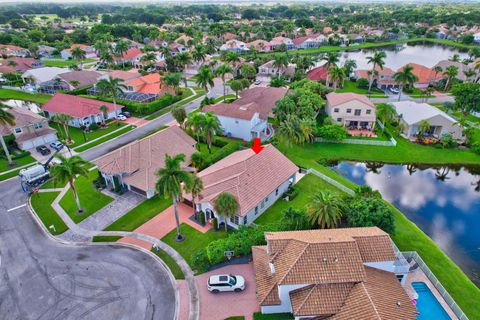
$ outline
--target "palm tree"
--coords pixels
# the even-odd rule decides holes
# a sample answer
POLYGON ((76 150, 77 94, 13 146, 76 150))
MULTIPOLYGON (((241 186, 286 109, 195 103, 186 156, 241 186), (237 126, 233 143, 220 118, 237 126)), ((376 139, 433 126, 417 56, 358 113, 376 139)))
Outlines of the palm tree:
POLYGON ((333 83, 333 88, 335 92, 338 84, 338 83, 342 83, 346 76, 344 68, 336 65, 329 68, 328 71, 329 76, 333 83))
MULTIPOLYGON (((125 40, 120 40, 116 43, 115 48, 115 50, 114 50, 117 57, 122 57, 124 53, 126 53, 129 49, 129 43, 125 40)), ((122 66, 125 67, 125 62, 123 58, 122 61, 122 66)))
POLYGON ((65 134, 65 138, 67 142, 67 144, 71 143, 71 140, 69 132, 69 122, 75 119, 70 115, 63 113, 57 113, 52 117, 52 121, 58 123, 58 124, 63 126, 65 134))
POLYGON ((193 167, 198 171, 205 167, 207 163, 207 161, 206 157, 203 153, 199 152, 196 152, 191 155, 191 161, 192 167, 193 167))
POLYGON ((418 135, 421 139, 423 137, 425 133, 429 131, 431 126, 427 120, 422 120, 418 125, 418 135))
POLYGON ((114 105, 114 109, 117 110, 116 104, 116 100, 120 94, 121 94, 128 88, 123 84, 123 80, 118 78, 112 78, 110 75, 109 78, 99 80, 96 85, 96 88, 100 96, 113 98, 111 99, 114 105))
POLYGON ((199 69, 197 74, 193 76, 193 78, 196 84, 201 87, 204 88, 205 92, 208 93, 208 86, 213 87, 214 85, 214 75, 210 68, 207 66, 201 66, 199 69))
MULTIPOLYGON (((325 67, 329 70, 331 66, 336 65, 339 61, 339 53, 337 52, 328 52, 327 54, 323 56, 321 60, 326 61, 325 67)), ((329 76, 327 72, 326 84, 327 88, 329 85, 329 76)))
POLYGON ((195 62, 196 61, 201 61, 202 63, 204 62, 207 55, 206 48, 202 45, 198 45, 194 47, 192 51, 192 56, 195 62))
POLYGON ((474 76, 476 75, 476 71, 475 73, 474 69, 468 69, 463 72, 466 78, 466 82, 470 82, 469 81, 473 82, 474 76))
POLYGON ((441 66, 437 65, 432 68, 435 73, 435 81, 437 78, 438 74, 443 72, 443 70, 441 66))
POLYGON ((392 105, 381 103, 383 104, 378 104, 376 108, 376 114, 377 118, 383 123, 382 133, 384 130, 384 128, 388 122, 392 121, 395 117, 396 115, 396 111, 392 105))
POLYGON ((458 74, 458 67, 452 65, 447 67, 444 73, 444 77, 445 75, 447 79, 446 84, 444 90, 447 91, 454 77, 455 78, 458 74))
POLYGON ((197 146, 200 142, 200 136, 203 132, 204 124, 205 120, 205 116, 203 113, 197 112, 195 113, 190 113, 185 124, 185 128, 194 132, 197 138, 196 140, 197 142, 197 146))
POLYGON ((312 196, 311 201, 307 206, 307 215, 311 224, 316 225, 323 229, 326 228, 334 228, 339 222, 343 214, 344 210, 342 204, 342 200, 334 193, 327 191, 319 191, 312 196))
POLYGON ((454 55, 448 59, 449 61, 456 62, 460 62, 460 58, 459 54, 455 53, 456 54, 452 54, 454 55))
POLYGON ((287 68, 289 63, 288 58, 286 54, 275 54, 272 66, 277 69, 277 76, 281 75, 280 74, 280 70, 283 68, 287 68))
POLYGON ((179 95, 179 87, 181 82, 182 76, 180 73, 166 73, 161 79, 161 87, 162 85, 162 84, 168 87, 173 87, 175 95, 179 95))
POLYGON ((99 111, 103 112, 102 113, 102 121, 103 125, 105 125, 105 121, 108 117, 108 113, 109 109, 107 106, 103 105, 99 107, 99 111))
MULTIPOLYGON (((3 126, 14 126, 16 122, 15 123, 15 118, 12 114, 5 110, 4 109, 6 106, 0 103, 0 125, 3 126)), ((12 159, 8 149, 4 140, 3 135, 0 134, 0 141, 8 162, 8 164, 12 164, 12 159)))
POLYGON ((226 99, 226 81, 225 77, 227 74, 231 74, 233 73, 233 69, 227 64, 221 64, 215 71, 215 73, 216 75, 221 77, 223 85, 223 99, 224 103, 226 99))
POLYGON ((104 51, 106 52, 102 52, 99 59, 100 59, 101 63, 107 66, 112 64, 114 60, 112 54, 108 51, 104 51))
POLYGON ((435 90, 433 86, 428 86, 425 90, 424 95, 425 93, 425 102, 428 102, 428 100, 433 94, 434 90, 435 90))
POLYGON ((194 173, 192 173, 191 176, 189 183, 185 185, 185 191, 191 194, 192 198, 192 204, 194 211, 195 217, 197 218, 196 199, 200 194, 203 190, 204 186, 203 185, 203 181, 194 173))
POLYGON ((221 130, 221 125, 219 120, 215 114, 211 112, 207 112, 204 119, 203 123, 202 132, 204 133, 209 152, 210 154, 211 152, 211 147, 214 137, 215 133, 220 132, 221 130))
MULTIPOLYGON (((376 71, 376 69, 377 65, 382 71, 385 63, 384 59, 386 58, 386 53, 383 51, 377 51, 372 55, 374 56, 368 56, 367 59, 367 64, 372 64, 372 72, 376 71)), ((375 77, 371 77, 369 84, 368 92, 370 93, 374 78, 375 77)))
POLYGON ((140 59, 141 62, 145 63, 147 67, 150 67, 156 60, 156 56, 155 54, 150 52, 143 55, 140 59))
POLYGON ((347 78, 351 77, 350 76, 353 72, 356 67, 357 69, 357 64, 355 60, 351 59, 346 59, 344 63, 344 66, 347 78))
POLYGON ((418 77, 412 72, 414 67, 410 65, 406 65, 404 68, 393 75, 394 81, 400 86, 399 95, 398 101, 400 101, 402 92, 403 92, 403 88, 408 85, 413 85, 417 80, 418 82, 418 77))
POLYGON ((235 197, 231 193, 225 192, 221 192, 217 197, 214 202, 214 209, 216 213, 224 217, 225 221, 224 224, 226 232, 227 230, 227 224, 228 218, 232 218, 238 211, 239 205, 235 197))
POLYGON ((175 56, 175 60, 178 67, 179 66, 181 70, 184 70, 188 64, 190 64, 192 61, 192 57, 189 53, 185 52, 183 52, 178 54, 175 56))
POLYGON ((231 65, 234 70, 235 76, 237 75, 238 71, 238 64, 239 64, 241 60, 239 55, 238 53, 233 51, 230 51, 225 54, 224 59, 225 62, 231 65))
POLYGON ((85 166, 88 162, 79 156, 74 156, 67 158, 61 154, 57 154, 56 157, 60 162, 51 167, 50 172, 51 175, 55 184, 63 185, 68 182, 73 193, 77 206, 79 214, 83 213, 78 194, 74 181, 77 176, 87 177, 88 173, 88 169, 85 166))
POLYGON ((80 67, 82 70, 82 60, 85 59, 86 54, 84 50, 77 46, 76 46, 71 50, 71 54, 74 60, 80 62, 80 67))
POLYGON ((184 237, 181 233, 178 212, 177 203, 181 200, 182 192, 182 183, 186 186, 190 184, 191 176, 188 172, 181 167, 181 163, 185 161, 185 154, 180 154, 172 157, 165 153, 164 167, 159 169, 156 173, 157 176, 156 189, 158 193, 164 195, 166 198, 170 196, 172 199, 176 223, 177 235, 175 239, 177 241, 183 241, 184 237))
POLYGON ((278 128, 276 131, 276 136, 279 138, 280 142, 284 142, 288 145, 293 144, 302 144, 313 141, 315 128, 316 126, 313 120, 307 119, 301 119, 297 116, 292 114, 288 114, 285 119, 285 120, 280 123, 278 128))

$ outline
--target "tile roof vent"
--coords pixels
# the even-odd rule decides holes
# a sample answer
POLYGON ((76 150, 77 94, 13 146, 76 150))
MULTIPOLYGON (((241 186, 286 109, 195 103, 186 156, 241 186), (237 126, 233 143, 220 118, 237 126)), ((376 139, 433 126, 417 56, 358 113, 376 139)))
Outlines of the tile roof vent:
POLYGON ((333 258, 334 263, 337 263, 338 261, 338 257, 334 257, 334 260, 333 258))
POLYGON ((322 259, 324 263, 325 263, 329 260, 325 257, 322 259))

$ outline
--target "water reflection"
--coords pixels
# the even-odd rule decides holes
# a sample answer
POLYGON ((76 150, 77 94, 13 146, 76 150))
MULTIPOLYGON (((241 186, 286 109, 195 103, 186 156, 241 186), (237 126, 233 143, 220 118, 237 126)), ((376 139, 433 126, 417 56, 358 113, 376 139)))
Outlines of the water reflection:
POLYGON ((5 100, 1 102, 8 106, 12 107, 16 107, 24 109, 29 110, 35 113, 39 113, 42 111, 41 110, 38 104, 32 102, 20 100, 5 100))
POLYGON ((381 193, 384 198, 393 204, 403 212, 426 233, 479 285, 480 263, 480 205, 480 167, 475 167, 466 169, 459 167, 447 167, 429 168, 424 166, 414 165, 403 166, 399 165, 385 165, 377 163, 349 163, 343 162, 332 168, 358 184, 366 184, 381 193))

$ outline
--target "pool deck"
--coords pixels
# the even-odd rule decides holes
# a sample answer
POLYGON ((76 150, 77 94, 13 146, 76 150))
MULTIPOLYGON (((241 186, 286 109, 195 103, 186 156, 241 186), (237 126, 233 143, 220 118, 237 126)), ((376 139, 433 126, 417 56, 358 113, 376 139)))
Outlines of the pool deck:
POLYGON ((412 283, 417 282, 424 282, 428 287, 433 294, 450 317, 453 320, 459 320, 459 318, 455 315, 451 309, 447 304, 441 295, 425 274, 421 269, 422 268, 418 268, 414 271, 409 273, 404 288, 410 298, 414 299, 418 298, 416 291, 412 288, 412 283))

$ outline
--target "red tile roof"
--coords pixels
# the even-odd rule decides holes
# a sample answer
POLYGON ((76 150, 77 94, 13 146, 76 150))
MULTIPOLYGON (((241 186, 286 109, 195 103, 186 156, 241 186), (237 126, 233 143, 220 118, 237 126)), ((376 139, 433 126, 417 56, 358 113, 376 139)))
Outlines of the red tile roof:
POLYGON ((116 60, 123 59, 132 59, 139 55, 143 54, 143 52, 139 49, 134 47, 129 49, 120 57, 113 58, 116 60))
POLYGON ((112 103, 70 95, 61 93, 56 93, 52 98, 52 99, 45 104, 42 109, 46 111, 57 113, 63 113, 68 114, 76 118, 81 118, 101 113, 102 112, 98 109, 102 106, 108 106, 108 113, 122 108, 125 106, 117 104, 115 109, 114 103, 112 103))
POLYGON ((321 66, 316 68, 315 68, 308 71, 307 74, 308 79, 316 81, 324 80, 327 78, 328 72, 328 68, 325 66, 321 66))
POLYGON ((22 72, 32 68, 32 64, 37 61, 40 62, 40 61, 33 58, 28 58, 12 57, 5 60, 0 60, 0 72, 5 73, 15 72, 18 71, 22 71, 22 72), (17 64, 15 66, 11 66, 9 65, 9 61, 13 61, 17 64))
POLYGON ((355 100, 359 101, 371 107, 375 108, 375 106, 371 100, 367 97, 366 96, 354 93, 336 93, 332 92, 326 95, 326 96, 328 103, 330 107, 336 106, 350 101, 355 100))
POLYGON ((407 65, 409 65, 413 67, 412 73, 416 75, 419 80, 415 83, 429 83, 443 78, 443 74, 439 72, 435 78, 435 71, 432 69, 422 65, 414 63, 410 63, 398 69, 398 71, 400 71, 404 69, 407 65))

